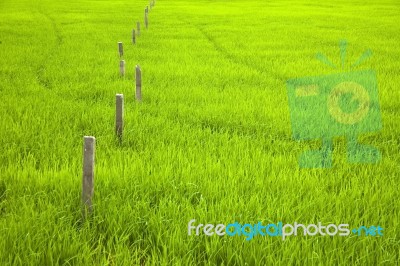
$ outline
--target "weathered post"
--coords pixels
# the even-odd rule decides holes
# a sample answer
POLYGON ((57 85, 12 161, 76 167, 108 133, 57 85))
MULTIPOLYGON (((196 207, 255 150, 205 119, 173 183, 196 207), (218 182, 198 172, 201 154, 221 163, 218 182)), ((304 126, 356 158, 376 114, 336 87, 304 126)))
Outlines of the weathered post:
POLYGON ((142 84, 141 70, 139 65, 137 65, 136 68, 136 73, 135 77, 136 83, 136 99, 139 101, 143 100, 142 99, 142 94, 141 90, 142 84))
POLYGON ((137 22, 137 36, 140 36, 140 22, 137 22))
POLYGON ((123 43, 122 42, 118 42, 118 46, 120 58, 121 57, 123 56, 123 43))
POLYGON ((136 42, 136 38, 135 29, 133 29, 132 32, 132 43, 135 44, 136 42))
POLYGON ((83 215, 84 218, 93 211, 93 206, 92 199, 94 192, 94 174, 95 152, 95 137, 91 136, 84 136, 83 155, 83 167, 82 190, 83 215))
POLYGON ((115 125, 116 135, 120 138, 122 138, 123 134, 124 121, 124 103, 123 94, 116 94, 116 108, 115 125))
POLYGON ((120 75, 123 76, 125 75, 125 60, 121 60, 120 63, 120 75))
POLYGON ((146 7, 145 12, 145 18, 144 16, 145 26, 147 30, 148 28, 148 7, 146 7))

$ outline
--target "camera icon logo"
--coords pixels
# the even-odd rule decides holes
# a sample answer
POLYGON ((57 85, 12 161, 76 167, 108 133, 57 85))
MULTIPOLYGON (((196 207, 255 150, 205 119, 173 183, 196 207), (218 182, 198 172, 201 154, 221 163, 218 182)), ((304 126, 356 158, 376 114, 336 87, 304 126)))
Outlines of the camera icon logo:
POLYGON ((342 82, 332 89, 331 93, 329 94, 327 103, 329 112, 334 119, 338 122, 344 124, 355 124, 361 121, 368 113, 370 100, 368 91, 363 87, 359 84, 355 82, 342 82), (339 103, 341 97, 345 97, 346 94, 352 94, 354 98, 352 98, 360 104, 357 110, 351 113, 347 113, 342 110, 339 103))
MULTIPOLYGON (((379 150, 374 147, 359 143, 357 139, 360 134, 380 131, 382 127, 381 115, 378 97, 378 91, 376 75, 373 70, 361 70, 321 76, 299 78, 288 80, 287 85, 292 133, 294 140, 311 140, 322 139, 322 147, 318 150, 303 151, 299 159, 299 167, 304 168, 327 168, 332 166, 332 160, 333 138, 343 136, 347 138, 347 160, 351 163, 376 163, 380 161, 381 157, 379 150)), ((353 66, 359 65, 370 56, 371 52, 367 50, 353 66)), ((344 64, 346 42, 341 42, 342 67, 344 64)), ((325 56, 318 55, 319 59, 330 66, 334 66, 325 56)))

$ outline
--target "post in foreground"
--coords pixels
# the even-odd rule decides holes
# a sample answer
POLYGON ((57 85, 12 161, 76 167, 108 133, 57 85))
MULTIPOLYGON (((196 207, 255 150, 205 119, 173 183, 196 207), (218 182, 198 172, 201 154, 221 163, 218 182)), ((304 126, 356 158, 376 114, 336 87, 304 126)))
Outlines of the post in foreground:
POLYGON ((123 94, 116 94, 116 108, 115 127, 116 135, 122 140, 124 121, 123 122, 124 113, 124 103, 123 94))
POLYGON ((82 190, 83 218, 86 218, 93 210, 93 204, 92 200, 94 192, 94 174, 95 152, 95 137, 91 136, 84 136, 83 155, 83 169, 82 186, 82 190))

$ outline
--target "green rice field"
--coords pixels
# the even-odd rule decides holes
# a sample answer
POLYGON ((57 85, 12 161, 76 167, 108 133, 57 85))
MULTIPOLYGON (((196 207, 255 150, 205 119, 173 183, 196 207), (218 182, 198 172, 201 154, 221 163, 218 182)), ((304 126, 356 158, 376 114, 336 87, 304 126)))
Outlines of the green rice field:
POLYGON ((144 27, 144 9, 150 3, 142 0, 0 0, 0 265, 398 265, 400 261, 400 153, 400 2, 396 0, 369 1, 243 0, 157 0, 149 12, 149 28, 144 27), (376 73, 382 126, 382 130, 358 135, 358 142, 375 146, 383 157, 377 164, 349 163, 346 158, 346 137, 340 136, 333 139, 333 162, 330 168, 300 168, 298 162, 301 152, 321 147, 321 140, 298 141, 293 138, 287 86, 290 79, 371 69, 376 73), (349 224, 349 229, 361 226, 382 226, 383 236, 351 234, 347 236, 293 235, 286 238, 256 235, 250 241, 243 236, 188 234, 188 222, 194 218, 195 226, 202 224, 256 223, 349 224), (84 136, 96 136, 95 183, 93 212, 88 219, 82 219, 82 148, 84 136), (115 136, 115 96, 118 92, 124 95, 124 131, 122 141, 115 136), (348 40, 345 66, 333 68, 317 59, 315 54, 322 53, 336 66, 341 66, 340 40, 348 40), (142 68, 142 102, 135 101, 135 65, 142 68), (127 73, 121 78, 119 70, 118 42, 123 42, 127 73), (351 65, 369 48, 374 55, 352 70, 351 65), (138 20, 142 30, 133 45, 130 38, 138 20))

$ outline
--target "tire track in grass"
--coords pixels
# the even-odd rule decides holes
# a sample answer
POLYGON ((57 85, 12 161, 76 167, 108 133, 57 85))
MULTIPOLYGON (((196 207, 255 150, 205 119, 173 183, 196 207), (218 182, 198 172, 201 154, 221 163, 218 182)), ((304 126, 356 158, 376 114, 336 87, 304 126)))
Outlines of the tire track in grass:
MULTIPOLYGON (((231 136, 231 137, 236 136, 242 137, 257 138, 264 135, 271 135, 268 133, 264 133, 272 131, 270 126, 260 128, 255 125, 251 124, 234 123, 220 120, 218 121, 214 120, 201 121, 200 124, 193 121, 189 119, 184 119, 180 121, 183 121, 190 124, 199 126, 203 129, 208 129, 214 134, 218 134, 225 133, 231 136)), ((275 73, 265 71, 265 70, 250 63, 241 60, 230 53, 224 48, 203 28, 198 25, 194 24, 187 20, 181 17, 177 17, 178 21, 182 22, 187 25, 191 25, 193 28, 197 29, 206 40, 211 43, 215 50, 219 52, 225 59, 232 63, 236 65, 245 66, 251 70, 256 72, 260 75, 269 75, 279 82, 285 81, 286 78, 275 73)), ((280 131, 273 136, 284 140, 290 140, 290 138, 288 139, 286 132, 280 131)))
POLYGON ((47 68, 46 66, 50 60, 52 58, 53 58, 56 52, 59 48, 61 45, 63 41, 60 31, 56 23, 54 18, 51 17, 48 13, 44 12, 41 8, 37 8, 38 13, 45 18, 47 19, 50 24, 52 31, 53 35, 55 36, 55 40, 53 44, 48 48, 48 52, 43 58, 38 65, 36 69, 36 78, 41 87, 49 89, 51 89, 52 85, 49 79, 45 77, 45 72, 47 68))
POLYGON ((271 71, 267 72, 266 70, 248 62, 241 60, 227 50, 216 41, 214 37, 213 37, 202 27, 196 24, 191 23, 191 22, 179 17, 178 19, 188 25, 192 26, 200 32, 203 37, 211 43, 215 50, 219 52, 224 58, 233 63, 241 66, 245 66, 261 75, 265 75, 267 74, 269 75, 278 81, 284 81, 287 79, 281 75, 278 74, 271 71))

